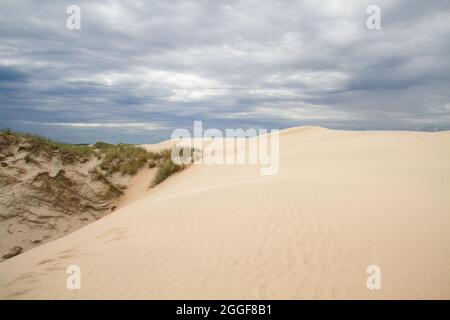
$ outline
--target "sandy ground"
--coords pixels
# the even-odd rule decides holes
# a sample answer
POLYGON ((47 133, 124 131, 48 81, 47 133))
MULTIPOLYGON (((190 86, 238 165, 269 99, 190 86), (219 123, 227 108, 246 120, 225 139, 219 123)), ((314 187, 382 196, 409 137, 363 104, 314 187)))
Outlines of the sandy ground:
POLYGON ((125 193, 120 199, 117 206, 117 209, 121 209, 121 208, 126 206, 133 202, 134 202, 143 198, 150 194, 151 190, 150 186, 157 169, 155 168, 150 169, 146 167, 140 170, 138 174, 131 178, 127 185, 127 188, 125 193))
MULTIPOLYGON (((196 165, 170 178, 158 187, 144 192, 138 187, 130 187, 129 200, 112 214, 69 235, 26 252, 0 264, 0 297, 10 299, 34 298, 193 299, 340 299, 344 298, 375 299, 393 298, 450 299, 450 132, 427 133, 413 132, 355 132, 306 127, 284 130, 280 136, 280 172, 273 176, 261 176, 257 166, 243 165, 196 165), (81 269, 81 290, 66 289, 66 267, 77 264, 81 269), (378 265, 381 269, 381 290, 367 290, 368 265, 378 265)), ((149 186, 137 177, 136 185, 149 186)))

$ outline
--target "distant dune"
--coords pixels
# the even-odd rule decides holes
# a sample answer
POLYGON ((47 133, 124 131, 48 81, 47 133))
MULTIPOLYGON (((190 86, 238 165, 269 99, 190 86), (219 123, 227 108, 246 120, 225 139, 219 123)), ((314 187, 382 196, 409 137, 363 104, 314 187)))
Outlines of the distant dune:
POLYGON ((113 213, 70 234, 0 263, 0 297, 4 299, 90 298, 99 299, 332 299, 411 299, 450 299, 450 132, 338 131, 314 127, 284 129, 280 134, 280 172, 273 176, 261 176, 258 165, 196 165, 175 175, 153 189, 147 190, 141 176, 136 177, 135 186, 129 188, 126 202, 113 213), (68 290, 66 286, 68 265, 78 265, 81 269, 81 290, 68 290), (378 265, 381 269, 381 290, 369 290, 366 285, 368 265, 378 265))

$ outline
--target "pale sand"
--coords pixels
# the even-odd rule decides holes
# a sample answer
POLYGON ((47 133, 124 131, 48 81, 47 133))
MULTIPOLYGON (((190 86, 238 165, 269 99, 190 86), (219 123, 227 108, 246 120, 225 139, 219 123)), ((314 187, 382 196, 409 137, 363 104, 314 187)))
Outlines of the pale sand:
POLYGON ((140 170, 138 174, 131 178, 127 185, 127 188, 124 195, 120 199, 117 205, 117 210, 128 205, 131 203, 141 199, 147 196, 151 191, 150 187, 152 179, 153 179, 157 169, 155 168, 150 168, 146 167, 140 170))
POLYGON ((12 299, 25 298, 83 298, 232 299, 375 298, 427 298, 450 299, 450 132, 429 133, 407 132, 349 132, 306 127, 284 130, 280 136, 280 173, 274 176, 260 176, 258 167, 232 165, 194 166, 170 178, 159 186, 108 216, 64 237, 24 253, 0 264, 0 297, 12 299), (81 266, 81 290, 66 290, 66 267, 72 264, 81 266), (370 265, 379 265, 382 273, 381 290, 368 290, 366 286, 366 268, 370 265))

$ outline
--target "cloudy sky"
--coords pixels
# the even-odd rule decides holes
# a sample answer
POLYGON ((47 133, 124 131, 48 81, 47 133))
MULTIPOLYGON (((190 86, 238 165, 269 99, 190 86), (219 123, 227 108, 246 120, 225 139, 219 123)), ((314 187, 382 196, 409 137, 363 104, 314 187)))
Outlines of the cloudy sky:
POLYGON ((45 1, 0 0, 0 127, 38 133, 66 142, 90 142, 100 140, 115 142, 154 142, 167 139, 174 128, 182 127, 192 129, 194 120, 204 120, 204 127, 227 128, 283 128, 302 125, 321 125, 329 128, 435 130, 450 129, 450 1, 444 0, 266 1, 255 0, 191 1, 45 1), (366 26, 367 8, 372 3, 381 8, 381 30, 370 31, 366 26), (81 10, 81 30, 66 29, 67 6, 77 4, 81 10))

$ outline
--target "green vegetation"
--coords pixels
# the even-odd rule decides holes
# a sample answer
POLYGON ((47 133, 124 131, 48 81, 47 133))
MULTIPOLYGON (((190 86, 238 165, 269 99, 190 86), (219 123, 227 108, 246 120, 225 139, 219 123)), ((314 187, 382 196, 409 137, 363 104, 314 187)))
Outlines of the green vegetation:
MULTIPOLYGON (((189 166, 188 164, 177 164, 173 162, 171 156, 174 149, 164 149, 159 152, 158 161, 155 162, 158 168, 154 178, 151 184, 151 188, 155 186, 162 182, 175 173, 183 170, 189 166)), ((197 153, 195 149, 189 147, 189 156, 192 164, 196 158, 197 153)), ((176 151, 180 157, 184 157, 184 149, 180 147, 177 147, 176 151)))
POLYGON ((171 158, 172 153, 172 149, 169 149, 165 148, 160 151, 161 157, 166 160, 171 158))
POLYGON ((158 152, 148 151, 149 157, 151 159, 157 161, 161 159, 162 157, 161 153, 158 152))
MULTIPOLYGON (((147 151, 140 147, 128 144, 119 144, 115 145, 104 142, 98 142, 93 145, 81 144, 70 144, 59 142, 37 135, 25 133, 19 133, 13 132, 9 129, 1 129, 0 133, 26 139, 28 143, 25 148, 31 154, 37 154, 41 152, 45 152, 50 153, 56 151, 60 151, 64 162, 71 163, 77 160, 84 162, 88 161, 90 157, 97 157, 100 163, 98 167, 94 168, 95 172, 103 176, 109 174, 120 173, 123 175, 134 175, 148 163, 148 168, 157 168, 156 174, 150 185, 153 187, 165 180, 171 175, 190 166, 186 164, 177 164, 172 161, 171 157, 173 149, 163 149, 159 152, 147 151)), ((191 163, 195 160, 198 153, 190 147, 190 151, 191 163)), ((179 156, 183 157, 184 148, 178 147, 177 151, 179 156)), ((33 158, 27 155, 26 162, 34 162, 33 158)))
POLYGON ((107 171, 111 173, 119 172, 124 175, 126 174, 133 175, 137 173, 146 163, 149 157, 148 152, 144 149, 139 147, 128 145, 121 144, 117 145, 111 145, 101 150, 105 153, 102 161, 100 165, 101 169, 107 171))
POLYGON ((161 166, 159 166, 151 185, 153 187, 165 180, 170 176, 173 174, 186 168, 186 165, 180 165, 173 163, 173 162, 169 157, 169 159, 163 162, 161 166))
POLYGON ((94 154, 94 149, 90 146, 86 144, 69 144, 56 141, 47 138, 39 135, 34 134, 17 132, 13 132, 9 129, 4 129, 0 131, 1 133, 23 138, 28 139, 31 144, 30 147, 30 152, 42 150, 43 148, 58 149, 65 152, 75 155, 84 156, 88 156, 94 154))
POLYGON ((0 133, 10 135, 28 140, 29 144, 26 148, 31 154, 46 151, 52 151, 59 150, 62 154, 65 161, 70 162, 74 161, 77 157, 81 157, 85 158, 95 156, 101 161, 100 168, 108 174, 118 172, 125 174, 133 175, 137 173, 139 169, 143 167, 147 161, 148 157, 147 151, 142 148, 126 144, 121 144, 115 145, 102 142, 98 142, 94 145, 82 144, 70 144, 59 142, 34 134, 13 132, 8 129, 3 129, 0 133))
POLYGON ((115 145, 104 142, 99 141, 94 144, 94 147, 99 150, 105 150, 109 148, 114 146, 115 145))

